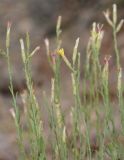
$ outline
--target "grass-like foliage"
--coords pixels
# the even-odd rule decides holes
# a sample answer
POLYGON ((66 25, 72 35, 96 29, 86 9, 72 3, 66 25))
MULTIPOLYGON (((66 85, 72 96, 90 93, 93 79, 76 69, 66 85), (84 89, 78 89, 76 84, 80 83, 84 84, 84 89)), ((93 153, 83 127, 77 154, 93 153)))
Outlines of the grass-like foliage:
POLYGON ((49 143, 45 137, 44 138, 45 132, 44 131, 41 112, 42 108, 38 104, 35 95, 31 73, 31 69, 30 65, 32 56, 40 49, 37 47, 32 51, 30 51, 30 39, 28 33, 25 40, 20 39, 21 52, 24 69, 27 88, 25 92, 21 95, 24 106, 24 113, 26 118, 27 134, 28 136, 25 135, 25 131, 22 126, 21 121, 21 115, 16 100, 16 96, 14 92, 11 66, 9 50, 10 46, 10 33, 11 25, 8 23, 6 39, 6 50, 2 53, 7 59, 10 82, 10 90, 13 100, 13 109, 11 110, 15 123, 17 134, 17 140, 20 154, 19 156, 20 160, 48 160, 47 144, 51 149, 51 159, 54 160, 94 160, 106 160, 104 159, 120 160, 124 159, 123 146, 118 139, 120 137, 124 135, 124 104, 123 95, 122 72, 120 61, 119 51, 117 43, 117 34, 122 27, 124 21, 122 20, 117 24, 117 7, 114 3, 112 10, 112 20, 108 9, 104 14, 108 23, 112 28, 114 49, 115 51, 114 55, 110 55, 116 57, 116 69, 118 73, 117 91, 117 105, 120 111, 119 115, 121 120, 121 126, 120 131, 116 130, 114 114, 114 108, 110 98, 109 81, 109 64, 110 56, 105 56, 104 65, 100 64, 99 58, 102 41, 104 35, 103 26, 94 22, 92 28, 86 52, 86 58, 83 73, 83 79, 80 78, 80 53, 78 52, 79 38, 76 40, 72 55, 72 59, 68 59, 64 52, 64 50, 61 46, 61 17, 58 18, 56 29, 56 49, 54 53, 51 53, 49 46, 49 40, 45 39, 46 50, 49 63, 53 71, 53 76, 51 79, 51 96, 50 101, 45 95, 45 108, 47 108, 49 125, 51 134, 51 139, 49 143), (61 97, 61 62, 63 61, 70 71, 72 89, 73 95, 73 105, 70 109, 71 119, 71 135, 68 134, 69 131, 66 125, 66 115, 62 112, 61 97), (28 153, 24 146, 25 137, 29 147, 28 146, 28 153), (94 142, 91 137, 93 130, 95 134, 94 142), (94 114, 95 120, 91 119, 94 114), (82 95, 80 93, 82 87, 82 95))

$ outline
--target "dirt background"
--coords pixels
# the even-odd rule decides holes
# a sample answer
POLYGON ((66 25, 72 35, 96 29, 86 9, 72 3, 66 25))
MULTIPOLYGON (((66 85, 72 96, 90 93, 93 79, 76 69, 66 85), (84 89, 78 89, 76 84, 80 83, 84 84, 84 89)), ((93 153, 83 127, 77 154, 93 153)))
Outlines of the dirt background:
MULTIPOLYGON (((30 33, 31 41, 31 50, 37 45, 41 47, 40 51, 35 55, 32 61, 32 73, 33 79, 36 89, 38 100, 42 107, 43 101, 42 94, 43 90, 46 90, 47 94, 50 95, 50 80, 52 73, 48 64, 45 52, 44 38, 49 38, 51 51, 55 51, 54 50, 56 46, 55 41, 55 29, 57 17, 62 14, 62 28, 63 32, 62 37, 63 42, 62 44, 68 57, 71 57, 71 55, 76 38, 80 36, 80 41, 79 50, 81 53, 81 63, 84 64, 85 62, 86 45, 88 41, 89 36, 91 27, 93 22, 98 22, 104 24, 105 35, 103 41, 101 52, 101 60, 107 54, 114 54, 112 43, 112 37, 111 30, 107 24, 104 17, 102 12, 108 8, 112 9, 112 4, 114 1, 110 0, 43 0, 0 0, 0 49, 4 49, 5 45, 5 38, 7 22, 10 21, 12 22, 11 40, 11 57, 13 74, 14 90, 19 93, 25 88, 25 81, 22 63, 21 58, 19 39, 24 38, 27 31, 30 33)), ((6 60, 2 57, 0 57, 0 160, 11 160, 18 159, 18 152, 16 142, 16 137, 14 123, 9 111, 12 106, 12 102, 8 87, 9 83, 9 79, 8 74, 6 60)), ((62 102, 64 107, 64 111, 68 113, 68 106, 70 106, 72 102, 70 89, 71 90, 69 74, 68 69, 63 65, 62 71, 62 75, 64 75, 63 84, 62 102), (65 86, 67 88, 68 88, 65 94, 64 90, 65 86)), ((115 60, 113 55, 110 65, 110 81, 111 95, 115 93, 116 74, 115 65, 115 60)), ((121 57, 122 66, 123 66, 124 54, 124 26, 118 36, 118 43, 120 51, 121 57)), ((124 0, 116 0, 115 2, 118 4, 118 19, 124 18, 124 0)), ((18 97, 18 104, 21 109, 22 103, 20 97, 18 97)), ((44 129, 47 131, 47 124, 44 129)), ((83 70, 83 64, 82 66, 82 72, 83 70)))

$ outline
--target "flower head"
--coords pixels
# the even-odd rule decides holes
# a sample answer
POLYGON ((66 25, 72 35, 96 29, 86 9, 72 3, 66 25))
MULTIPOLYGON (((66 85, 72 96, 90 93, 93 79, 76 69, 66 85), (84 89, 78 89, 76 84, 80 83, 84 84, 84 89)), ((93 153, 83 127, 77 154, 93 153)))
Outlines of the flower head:
POLYGON ((58 50, 57 53, 58 54, 62 56, 64 56, 64 49, 62 48, 58 50))

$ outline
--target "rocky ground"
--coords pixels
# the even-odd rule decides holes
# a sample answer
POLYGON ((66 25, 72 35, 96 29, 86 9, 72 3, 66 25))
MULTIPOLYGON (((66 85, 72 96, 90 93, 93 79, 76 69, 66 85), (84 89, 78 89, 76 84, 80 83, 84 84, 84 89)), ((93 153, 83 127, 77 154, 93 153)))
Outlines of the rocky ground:
MULTIPOLYGON (((32 64, 32 68, 33 80, 37 88, 38 96, 38 100, 41 95, 40 94, 43 90, 47 90, 49 95, 50 79, 52 74, 46 59, 44 41, 46 37, 50 39, 50 43, 51 51, 54 51, 55 47, 55 28, 56 22, 58 15, 62 15, 62 28, 63 32, 62 37, 63 42, 62 45, 65 49, 65 53, 70 57, 76 38, 80 36, 80 42, 79 49, 81 53, 81 57, 82 65, 85 61, 85 55, 86 45, 88 41, 91 26, 94 21, 105 24, 104 28, 107 33, 104 38, 103 43, 101 59, 107 54, 113 54, 112 46, 111 39, 112 41, 111 31, 107 25, 103 16, 102 11, 106 10, 106 8, 111 8, 112 4, 112 0, 94 0, 93 2, 89 0, 27 0, 21 0, 23 1, 15 0, 12 1, 8 0, 1 0, 0 3, 0 49, 4 49, 5 45, 5 40, 6 26, 8 21, 12 21, 11 44, 11 57, 13 73, 14 87, 15 91, 21 92, 25 87, 25 82, 22 63, 21 62, 19 39, 20 37, 24 38, 27 31, 30 33, 32 49, 39 44, 41 48, 37 55, 33 59, 32 64)), ((8 87, 9 81, 7 69, 7 65, 5 60, 2 56, 0 59, 0 78, 1 76, 0 85, 0 121, 1 119, 0 128, 0 160, 13 160, 17 158, 16 136, 13 121, 10 115, 9 110, 12 105, 11 97, 9 93, 8 87)), ((110 68, 111 70, 110 76, 111 92, 113 95, 115 91, 116 74, 115 69, 115 61, 113 57, 110 68)), ((124 28, 122 28, 121 32, 118 36, 119 47, 121 52, 121 59, 123 63, 124 57, 123 53, 124 49, 123 37, 124 35, 124 28)), ((71 94, 67 92, 63 96, 63 105, 65 106, 65 110, 68 112, 66 108, 71 102, 71 94), (68 99, 65 97, 69 97, 68 99)), ((119 14, 119 19, 123 18, 124 14, 123 10, 124 4, 123 0, 118 0, 119 14)), ((63 85, 69 88, 69 80, 68 76, 64 76, 65 80, 63 85)), ((65 75, 69 74, 67 69, 66 71, 66 67, 63 67, 62 72, 65 75)), ((21 108, 21 100, 18 96, 18 103, 21 108)), ((40 104, 42 102, 39 100, 40 104)))

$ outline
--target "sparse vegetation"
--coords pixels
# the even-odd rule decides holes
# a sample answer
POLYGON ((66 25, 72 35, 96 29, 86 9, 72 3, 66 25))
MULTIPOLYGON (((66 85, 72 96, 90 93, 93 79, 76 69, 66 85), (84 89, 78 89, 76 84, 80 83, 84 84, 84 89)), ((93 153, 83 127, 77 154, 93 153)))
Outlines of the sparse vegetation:
MULTIPOLYGON (((52 152, 51 159, 56 160, 69 160, 67 159, 76 160, 104 160, 108 159, 117 160, 124 160, 124 155, 123 150, 124 146, 118 141, 118 138, 124 135, 124 108, 122 74, 122 70, 119 58, 119 51, 117 43, 117 34, 120 30, 123 24, 123 19, 117 25, 117 7, 114 3, 112 15, 113 19, 110 19, 109 11, 105 12, 104 14, 107 21, 112 28, 113 34, 113 41, 116 58, 116 68, 118 72, 117 92, 118 102, 118 106, 120 111, 121 123, 121 128, 119 132, 115 128, 114 116, 113 111, 114 109, 111 102, 109 88, 109 64, 110 56, 106 56, 104 65, 101 65, 99 59, 100 50, 104 33, 103 26, 94 22, 92 26, 91 35, 88 43, 86 57, 86 63, 84 67, 83 79, 80 78, 80 54, 78 51, 79 38, 77 38, 73 51, 71 60, 69 60, 61 47, 61 17, 58 18, 56 30, 56 49, 54 53, 51 53, 49 46, 49 41, 47 38, 45 42, 48 60, 54 74, 51 80, 51 102, 44 93, 45 102, 49 117, 49 125, 51 133, 51 140, 49 144, 52 152), (72 89, 74 102, 72 107, 70 107, 70 112, 72 120, 71 125, 71 141, 68 135, 68 129, 65 123, 65 117, 66 117, 62 111, 61 98, 61 74, 60 70, 61 66, 61 61, 64 61, 66 66, 69 68, 72 81, 72 89), (95 142, 92 144, 91 137, 91 132, 92 128, 95 132, 95 142), (95 122, 92 121, 92 116, 93 112, 95 116, 95 122), (80 94, 80 88, 82 88, 82 94, 80 94)), ((22 94, 22 98, 27 125, 27 130, 28 136, 27 141, 29 145, 28 153, 26 152, 24 143, 25 139, 25 133, 20 120, 20 112, 16 102, 16 96, 13 90, 13 83, 11 69, 10 55, 9 51, 10 45, 10 33, 11 25, 8 23, 6 41, 6 50, 1 53, 6 57, 8 64, 8 68, 10 80, 10 90, 13 100, 13 107, 11 111, 14 119, 17 132, 17 138, 20 154, 20 160, 47 160, 48 158, 46 150, 48 146, 46 144, 47 139, 44 138, 44 131, 41 112, 41 109, 37 102, 34 91, 30 65, 32 56, 40 49, 37 47, 32 51, 30 51, 30 42, 29 33, 26 34, 26 40, 20 39, 21 51, 22 59, 24 66, 25 77, 27 88, 22 94)))

